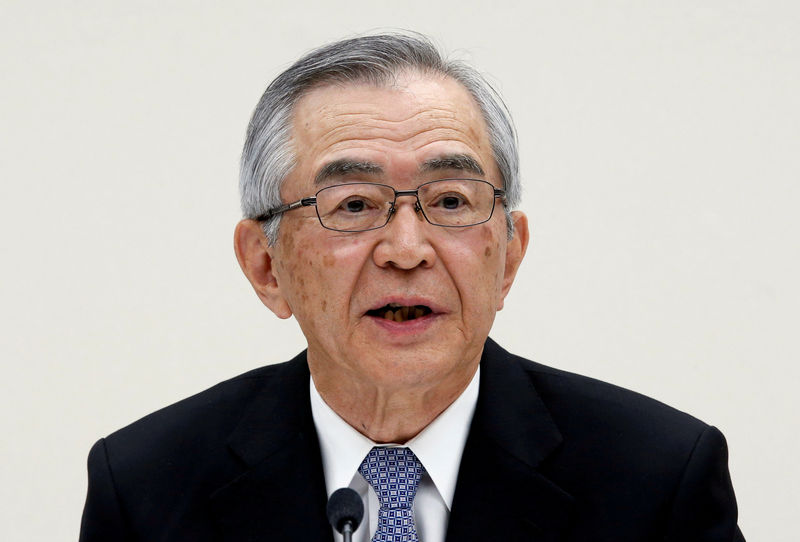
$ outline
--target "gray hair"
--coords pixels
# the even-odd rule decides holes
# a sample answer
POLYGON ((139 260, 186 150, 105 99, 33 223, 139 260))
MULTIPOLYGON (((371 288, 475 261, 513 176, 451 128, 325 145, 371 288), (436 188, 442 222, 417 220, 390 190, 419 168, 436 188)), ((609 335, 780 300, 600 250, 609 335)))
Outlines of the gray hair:
MULTIPOLYGON (((293 108, 300 98, 315 87, 328 82, 348 83, 367 82, 379 85, 387 84, 400 73, 409 70, 446 75, 461 83, 476 101, 486 122, 494 157, 506 191, 506 213, 509 238, 514 234, 509 210, 519 203, 521 193, 517 139, 510 115, 500 95, 476 69, 459 60, 447 60, 428 38, 418 33, 370 35, 338 41, 311 51, 278 76, 267 88, 256 107, 249 124, 241 160, 240 181, 241 208, 245 218, 254 218, 281 204, 280 190, 283 181, 294 167, 295 157, 291 143, 291 129, 293 108)), ((280 215, 264 221, 263 230, 270 244, 276 243, 280 215)))

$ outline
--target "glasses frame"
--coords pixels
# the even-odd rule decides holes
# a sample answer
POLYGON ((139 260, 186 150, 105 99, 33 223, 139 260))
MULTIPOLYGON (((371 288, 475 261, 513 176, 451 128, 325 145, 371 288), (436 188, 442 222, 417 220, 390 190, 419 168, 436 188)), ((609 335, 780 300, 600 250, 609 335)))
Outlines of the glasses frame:
POLYGON ((396 211, 397 197, 412 196, 416 199, 414 210, 422 215, 429 224, 439 227, 452 228, 464 228, 486 223, 492 218, 496 204, 496 198, 501 197, 505 206, 506 191, 496 187, 486 180, 469 178, 444 178, 425 182, 419 185, 415 190, 397 190, 392 186, 380 183, 364 182, 343 183, 327 186, 317 191, 314 196, 302 198, 294 202, 275 207, 256 217, 255 220, 261 222, 268 220, 288 211, 303 207, 314 206, 319 223, 324 228, 331 231, 350 233, 355 233, 375 230, 385 227, 389 222, 396 211), (369 185, 385 187, 393 191, 395 197, 392 201, 384 223, 379 226, 366 229, 350 230, 342 230, 329 227, 324 224, 317 208, 317 195, 321 192, 330 188, 349 184, 369 185), (461 181, 461 180, 478 182, 486 184, 492 187, 494 194, 491 211, 486 219, 472 224, 462 225, 446 225, 433 223, 425 213, 419 199, 419 190, 425 186, 434 183, 444 181, 461 181))

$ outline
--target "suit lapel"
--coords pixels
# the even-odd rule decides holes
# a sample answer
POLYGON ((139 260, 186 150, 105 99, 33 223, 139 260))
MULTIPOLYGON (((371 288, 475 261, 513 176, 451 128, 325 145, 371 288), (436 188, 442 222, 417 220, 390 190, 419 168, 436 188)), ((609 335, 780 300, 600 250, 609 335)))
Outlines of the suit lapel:
POLYGON ((239 475, 211 495, 211 508, 218 531, 218 540, 273 540, 316 541, 332 540, 332 531, 326 520, 325 509, 327 498, 318 441, 311 414, 309 396, 309 375, 304 352, 277 371, 253 399, 241 421, 229 439, 229 448, 242 464, 243 470, 239 475))
POLYGON ((530 379, 515 359, 491 340, 487 340, 481 362, 480 395, 462 459, 448 527, 447 542, 486 539, 541 541, 557 540, 566 525, 572 506, 573 498, 545 477, 537 467, 561 444, 562 437, 530 379))

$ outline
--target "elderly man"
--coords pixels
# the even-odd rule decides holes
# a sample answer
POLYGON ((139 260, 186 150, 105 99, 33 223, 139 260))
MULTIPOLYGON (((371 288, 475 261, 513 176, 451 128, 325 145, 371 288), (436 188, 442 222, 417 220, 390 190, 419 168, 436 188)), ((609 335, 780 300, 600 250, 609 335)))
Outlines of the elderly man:
POLYGON ((235 229, 235 251, 241 267, 262 302, 280 318, 296 317, 309 348, 289 362, 257 369, 155 413, 96 443, 89 457, 89 489, 81 533, 82 541, 330 540, 337 536, 326 520, 326 501, 338 487, 355 489, 367 512, 354 540, 449 542, 469 540, 666 541, 741 541, 723 436, 714 428, 655 401, 605 383, 548 368, 510 354, 487 338, 496 313, 503 305, 529 241, 526 217, 513 209, 520 195, 516 141, 512 124, 499 97, 473 68, 445 60, 427 40, 417 35, 380 35, 341 41, 311 52, 279 76, 266 90, 251 120, 242 161, 241 190, 245 218, 235 229))

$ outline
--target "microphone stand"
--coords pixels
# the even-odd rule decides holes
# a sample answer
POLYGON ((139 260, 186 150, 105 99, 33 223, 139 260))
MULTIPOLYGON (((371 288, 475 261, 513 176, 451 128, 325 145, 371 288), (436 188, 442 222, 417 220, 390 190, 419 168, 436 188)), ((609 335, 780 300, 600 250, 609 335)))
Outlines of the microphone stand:
POLYGON ((354 530, 351 522, 347 521, 344 525, 342 531, 343 538, 343 542, 352 542, 352 538, 354 530))

